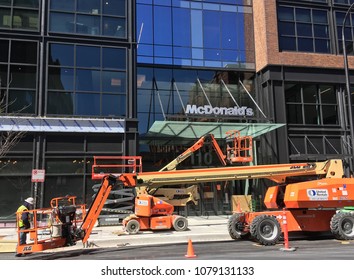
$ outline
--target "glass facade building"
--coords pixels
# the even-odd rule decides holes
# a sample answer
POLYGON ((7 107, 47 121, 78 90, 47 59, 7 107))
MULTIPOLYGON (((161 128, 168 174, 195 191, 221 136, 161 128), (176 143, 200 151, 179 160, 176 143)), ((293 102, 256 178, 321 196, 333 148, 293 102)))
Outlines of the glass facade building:
POLYGON ((252 21, 252 12, 251 1, 155 1, 137 0, 137 7, 138 63, 160 64, 167 65, 242 69, 254 69, 254 51, 252 21))
POLYGON ((0 0, 0 64, 1 122, 2 139, 6 139, 8 131, 25 133, 20 142, 0 159, 0 203, 1 207, 0 220, 14 219, 13 214, 21 202, 30 195, 35 197, 38 207, 48 207, 51 198, 68 195, 76 195, 79 203, 90 204, 94 193, 92 186, 100 182, 91 180, 91 169, 94 155, 135 155, 137 151, 137 125, 135 103, 133 93, 136 87, 135 62, 136 53, 135 34, 135 1, 119 0, 25 0, 0 0), (32 169, 45 169, 45 182, 35 183, 31 181, 32 169))
MULTIPOLYGON (((280 126, 274 130, 254 136, 254 164, 262 164, 326 160, 330 158, 341 158, 347 167, 350 161, 350 134, 348 105, 346 101, 344 74, 342 63, 342 42, 341 36, 344 15, 352 1, 323 0, 299 1, 282 0, 259 1, 163 1, 141 0, 137 2, 137 18, 138 112, 141 153, 148 168, 155 170, 174 158, 199 136, 198 131, 200 122, 207 122, 212 132, 217 123, 218 128, 228 127, 230 123, 236 127, 243 122, 247 128, 264 122, 280 126), (251 108, 254 114, 250 116, 202 116, 188 112, 192 105, 222 107, 237 106, 251 108)), ((224 213, 229 207, 227 199, 236 194, 251 194, 255 197, 262 196, 268 182, 251 181, 247 182, 235 182, 222 189, 207 184, 199 185, 200 205, 190 209, 198 214, 213 213, 224 213)), ((180 168, 192 168, 196 166, 216 166, 218 162, 208 149, 194 156, 180 168)), ((349 17, 345 28, 348 52, 352 55, 352 17, 349 17)))
MULTIPOLYGON (((255 68, 255 51, 253 23, 252 1, 227 0, 211 1, 193 1, 169 0, 165 1, 149 0, 137 0, 137 106, 140 139, 139 146, 145 170, 157 170, 178 156, 198 139, 206 133, 213 133, 223 147, 224 131, 239 128, 247 130, 247 125, 269 122, 269 118, 263 114, 255 100, 255 86, 253 80, 255 68), (207 116, 196 112, 196 109, 205 106, 214 107, 218 112, 222 108, 241 108, 240 113, 235 115, 217 114, 207 116)), ((200 197, 197 205, 191 204, 178 210, 188 215, 221 214, 231 210, 231 195, 240 194, 250 187, 251 182, 242 182, 227 184, 219 182, 214 184, 199 184, 198 189, 200 197)), ((201 167, 220 166, 217 156, 209 147, 205 147, 179 165, 181 169, 201 167)))

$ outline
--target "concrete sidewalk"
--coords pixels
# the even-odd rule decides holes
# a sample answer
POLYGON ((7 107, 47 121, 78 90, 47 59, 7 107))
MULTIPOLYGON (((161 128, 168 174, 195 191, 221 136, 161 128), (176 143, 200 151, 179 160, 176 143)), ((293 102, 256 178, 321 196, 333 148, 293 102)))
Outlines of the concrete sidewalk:
MULTIPOLYGON (((153 231, 142 231, 137 234, 133 235, 126 234, 122 229, 122 226, 112 226, 94 227, 89 240, 90 247, 109 247, 132 246, 158 244, 181 243, 186 243, 190 239, 194 242, 221 241, 230 239, 227 228, 227 223, 229 216, 223 215, 221 216, 197 217, 188 217, 188 230, 179 232, 173 230, 153 231)), ((16 228, 0 228, 0 252, 14 252, 16 247, 17 239, 16 228)), ((83 244, 79 242, 74 246, 66 247, 47 250, 47 252, 51 252, 83 248, 83 244)))

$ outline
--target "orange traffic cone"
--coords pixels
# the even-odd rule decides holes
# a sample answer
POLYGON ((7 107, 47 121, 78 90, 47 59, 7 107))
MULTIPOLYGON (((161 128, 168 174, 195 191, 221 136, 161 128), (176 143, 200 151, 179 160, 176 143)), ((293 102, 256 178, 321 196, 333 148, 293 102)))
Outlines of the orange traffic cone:
POLYGON ((195 255, 191 239, 190 238, 188 242, 187 254, 184 256, 188 258, 193 258, 197 256, 195 255))

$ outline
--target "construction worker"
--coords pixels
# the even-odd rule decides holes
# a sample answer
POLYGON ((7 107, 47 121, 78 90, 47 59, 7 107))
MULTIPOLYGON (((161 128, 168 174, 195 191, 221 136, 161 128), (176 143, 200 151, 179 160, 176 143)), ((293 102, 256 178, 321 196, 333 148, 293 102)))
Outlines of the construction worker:
MULTIPOLYGON (((23 204, 18 208, 17 213, 17 217, 18 225, 17 223, 18 230, 21 230, 20 235, 19 241, 19 245, 23 245, 26 244, 27 236, 27 232, 23 230, 25 230, 29 229, 31 227, 30 222, 30 213, 27 211, 33 209, 34 199, 31 197, 27 197, 29 198, 25 199, 23 204)), ((22 256, 22 254, 17 254, 14 256, 18 257, 22 256)))

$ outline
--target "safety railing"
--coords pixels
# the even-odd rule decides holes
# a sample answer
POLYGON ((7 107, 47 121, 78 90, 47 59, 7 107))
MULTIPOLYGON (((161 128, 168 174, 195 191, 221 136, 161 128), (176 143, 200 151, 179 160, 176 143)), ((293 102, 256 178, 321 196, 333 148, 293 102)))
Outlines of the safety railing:
POLYGON ((73 224, 73 228, 78 227, 82 222, 86 214, 86 209, 85 205, 75 205, 75 197, 71 196, 55 198, 51 200, 51 208, 45 208, 22 211, 16 213, 16 221, 18 225, 23 213, 28 213, 31 226, 27 229, 18 228, 17 233, 18 244, 20 244, 20 239, 21 233, 27 233, 26 244, 18 245, 17 248, 17 252, 26 253, 40 251, 53 247, 53 248, 58 247, 52 244, 65 244, 65 239, 62 235, 62 225, 66 222, 60 220, 61 210, 66 206, 72 206, 75 212, 73 220, 69 222, 73 224), (54 240, 58 241, 58 239, 62 240, 62 243, 55 243, 54 240))
POLYGON ((142 156, 94 156, 94 162, 92 166, 92 179, 97 180, 101 179, 107 175, 111 175, 118 176, 123 173, 142 173, 142 156))
POLYGON ((235 163, 239 162, 243 163, 245 162, 249 162, 253 161, 252 151, 253 141, 251 136, 241 136, 240 131, 236 130, 231 130, 226 132, 226 147, 227 145, 226 152, 227 160, 231 163, 235 163))

